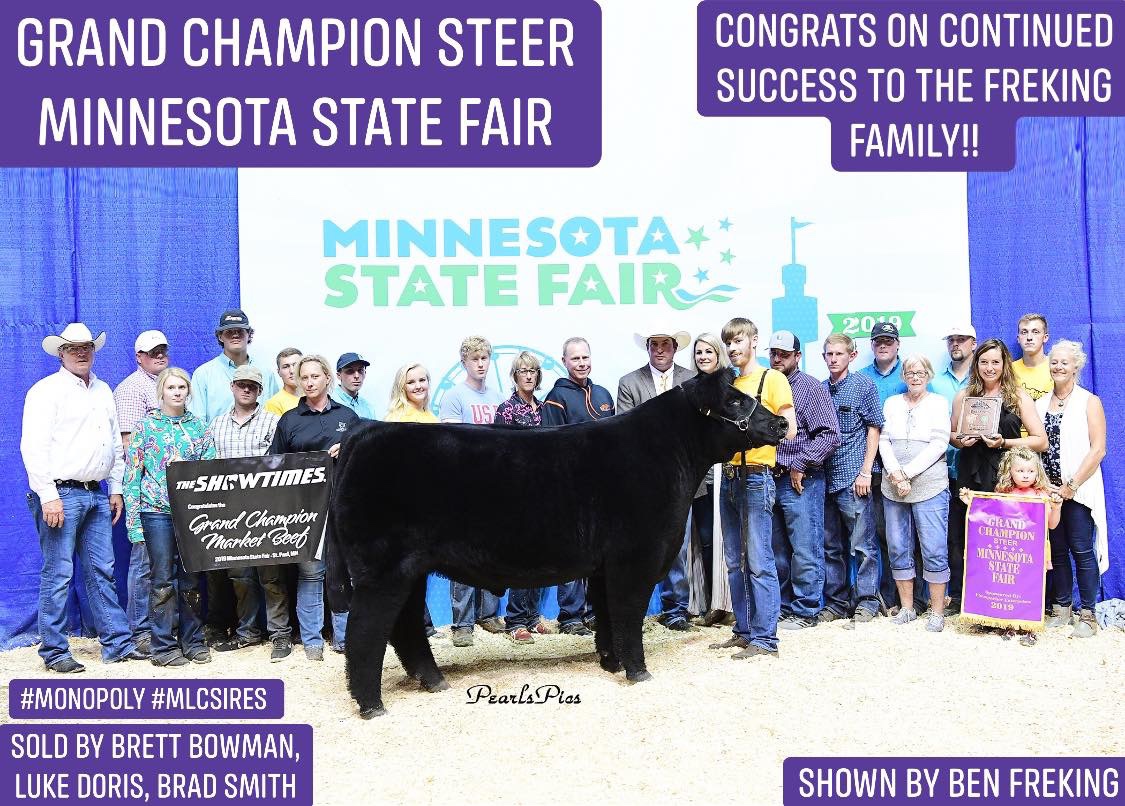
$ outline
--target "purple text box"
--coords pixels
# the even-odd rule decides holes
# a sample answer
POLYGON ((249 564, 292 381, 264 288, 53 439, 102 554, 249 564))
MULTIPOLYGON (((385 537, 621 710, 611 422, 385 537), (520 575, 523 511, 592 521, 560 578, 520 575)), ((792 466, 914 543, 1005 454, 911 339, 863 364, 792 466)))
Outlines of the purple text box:
POLYGON ((0 800, 13 803, 29 800, 49 803, 78 802, 94 799, 109 802, 175 802, 179 803, 234 802, 250 804, 313 803, 313 738, 311 725, 179 725, 171 726, 115 725, 84 726, 43 724, 39 725, 0 726, 0 800))
POLYGON ((1036 806, 1054 803, 1118 803, 1125 774, 1125 758, 960 757, 928 758, 814 758, 792 757, 783 762, 783 803, 787 806, 803 804, 864 804, 868 806, 906 806, 910 804, 988 803, 994 806, 1036 806))
POLYGON ((280 680, 89 680, 13 679, 9 687, 9 716, 14 719, 278 719, 284 715, 284 683, 280 680))
POLYGON ((840 171, 954 171, 1009 170, 1015 163, 1015 123, 1021 116, 1125 116, 1125 93, 1113 84, 1125 81, 1125 5, 1117 0, 1080 0, 1064 3, 996 2, 769 2, 702 0, 697 9, 697 108, 702 116, 809 116, 830 118, 832 165, 840 171))
POLYGON ((15 1, 0 9, 0 80, 5 88, 6 122, 0 129, 0 164, 11 166, 551 166, 588 167, 601 157, 601 10, 594 0, 546 0, 532 5, 516 0, 435 1, 431 2, 332 0, 311 5, 294 1, 238 3, 214 0, 156 6, 141 0, 111 0, 93 5, 69 0, 15 1))

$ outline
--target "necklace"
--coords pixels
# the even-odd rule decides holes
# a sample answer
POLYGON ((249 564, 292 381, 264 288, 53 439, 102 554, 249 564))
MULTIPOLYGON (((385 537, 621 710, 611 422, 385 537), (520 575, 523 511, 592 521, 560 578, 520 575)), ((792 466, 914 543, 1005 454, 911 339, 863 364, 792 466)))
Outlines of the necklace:
POLYGON ((1070 397, 1073 395, 1074 387, 1072 386, 1071 390, 1065 396, 1061 397, 1056 393, 1054 395, 1054 399, 1060 411, 1064 410, 1070 397))

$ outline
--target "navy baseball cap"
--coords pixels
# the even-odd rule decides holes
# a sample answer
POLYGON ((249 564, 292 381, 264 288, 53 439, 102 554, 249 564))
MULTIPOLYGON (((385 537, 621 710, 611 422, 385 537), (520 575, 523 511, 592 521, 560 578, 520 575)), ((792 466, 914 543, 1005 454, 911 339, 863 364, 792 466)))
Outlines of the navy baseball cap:
POLYGON ((250 330, 250 325, 247 315, 240 309, 227 309, 220 317, 216 330, 220 332, 233 329, 243 329, 250 330))
POLYGON ((337 373, 350 364, 360 363, 365 367, 370 366, 370 362, 366 360, 359 354, 355 352, 348 352, 341 355, 338 360, 336 366, 337 373))
POLYGON ((874 325, 871 331, 870 338, 873 339, 880 337, 888 337, 896 339, 900 338, 899 330, 895 324, 890 322, 879 322, 874 325))

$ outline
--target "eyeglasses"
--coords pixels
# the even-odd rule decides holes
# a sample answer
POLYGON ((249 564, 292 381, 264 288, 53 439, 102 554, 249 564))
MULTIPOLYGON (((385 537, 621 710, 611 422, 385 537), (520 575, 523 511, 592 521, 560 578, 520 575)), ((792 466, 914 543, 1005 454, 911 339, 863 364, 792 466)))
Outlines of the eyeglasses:
POLYGON ((63 347, 63 351, 69 353, 86 353, 94 351, 94 343, 86 343, 84 344, 68 344, 63 347))
POLYGON ((904 377, 924 377, 928 375, 927 371, 921 370, 915 370, 911 371, 909 370, 903 372, 904 377))
POLYGON ((517 369, 515 374, 520 375, 527 377, 531 377, 537 375, 540 371, 537 369, 517 369))

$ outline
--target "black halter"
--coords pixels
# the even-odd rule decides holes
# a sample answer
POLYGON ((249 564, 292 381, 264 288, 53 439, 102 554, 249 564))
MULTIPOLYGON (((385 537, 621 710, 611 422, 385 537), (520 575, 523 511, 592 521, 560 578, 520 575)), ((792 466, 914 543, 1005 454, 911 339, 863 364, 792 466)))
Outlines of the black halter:
POLYGON ((734 425, 742 432, 747 432, 749 429, 750 420, 759 404, 757 399, 750 397, 751 406, 745 416, 736 420, 713 412, 709 409, 699 409, 700 413, 707 417, 734 425))

